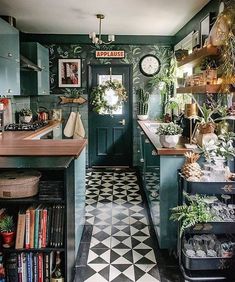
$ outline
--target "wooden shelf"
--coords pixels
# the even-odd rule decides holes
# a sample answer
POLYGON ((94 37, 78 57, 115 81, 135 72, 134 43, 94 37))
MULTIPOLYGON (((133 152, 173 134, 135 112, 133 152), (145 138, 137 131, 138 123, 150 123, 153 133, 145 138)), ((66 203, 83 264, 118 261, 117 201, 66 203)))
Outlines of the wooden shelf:
POLYGON ((206 93, 216 93, 220 91, 221 85, 220 84, 216 84, 214 85, 207 85, 197 86, 181 87, 177 88, 177 93, 201 93, 199 94, 206 93))
POLYGON ((197 51, 195 51, 191 54, 184 58, 180 61, 177 63, 178 67, 186 66, 189 67, 193 67, 199 64, 202 59, 208 56, 214 55, 218 55, 219 54, 219 50, 217 47, 211 46, 206 46, 208 47, 204 47, 197 51))

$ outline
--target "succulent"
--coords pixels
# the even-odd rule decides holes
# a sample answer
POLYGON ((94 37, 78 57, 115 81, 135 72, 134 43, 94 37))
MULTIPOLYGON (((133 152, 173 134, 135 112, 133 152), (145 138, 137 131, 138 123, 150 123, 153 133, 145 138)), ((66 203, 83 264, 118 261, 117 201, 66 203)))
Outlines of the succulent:
POLYGON ((24 108, 20 110, 19 113, 20 116, 31 116, 32 115, 32 111, 31 110, 27 108, 24 108))
POLYGON ((0 232, 13 232, 15 230, 15 226, 13 218, 13 216, 5 215, 0 221, 0 232))
POLYGON ((141 115, 147 115, 148 111, 148 105, 149 97, 149 93, 147 92, 143 92, 145 91, 141 88, 140 87, 137 91, 138 99, 138 114, 141 115))
POLYGON ((173 123, 170 123, 166 124, 160 124, 158 128, 157 129, 156 134, 159 135, 176 135, 181 134, 183 130, 182 129, 179 125, 173 123))

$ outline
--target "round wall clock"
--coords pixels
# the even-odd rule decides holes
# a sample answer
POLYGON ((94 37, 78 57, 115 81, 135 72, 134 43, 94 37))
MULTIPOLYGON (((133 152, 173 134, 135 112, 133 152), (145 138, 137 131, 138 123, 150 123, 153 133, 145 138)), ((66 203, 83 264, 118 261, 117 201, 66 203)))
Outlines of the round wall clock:
POLYGON ((153 76, 159 72, 161 66, 160 61, 155 55, 149 54, 144 56, 140 59, 139 66, 141 71, 143 75, 148 76, 153 76))

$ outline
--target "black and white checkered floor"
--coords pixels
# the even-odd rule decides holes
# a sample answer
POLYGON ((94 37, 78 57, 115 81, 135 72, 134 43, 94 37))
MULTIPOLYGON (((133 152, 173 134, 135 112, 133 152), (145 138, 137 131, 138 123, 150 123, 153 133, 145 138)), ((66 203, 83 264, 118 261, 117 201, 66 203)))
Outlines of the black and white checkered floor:
POLYGON ((87 172, 86 218, 86 222, 76 264, 76 282, 127 282, 131 281, 146 282, 155 282, 160 281, 158 268, 154 250, 154 242, 150 235, 148 215, 140 191, 137 179, 136 173, 129 171, 116 171, 112 172, 100 171, 87 172))

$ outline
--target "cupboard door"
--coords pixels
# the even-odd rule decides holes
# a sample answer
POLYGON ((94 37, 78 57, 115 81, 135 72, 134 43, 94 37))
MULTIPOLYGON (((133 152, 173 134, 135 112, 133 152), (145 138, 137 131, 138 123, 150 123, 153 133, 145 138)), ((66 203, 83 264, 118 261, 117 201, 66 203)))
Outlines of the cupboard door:
POLYGON ((0 18, 0 43, 1 41, 0 48, 0 57, 2 57, 14 60, 14 61, 19 62, 19 31, 0 18))
POLYGON ((20 95, 20 66, 19 62, 15 62, 15 61, 0 57, 0 95, 20 95))

